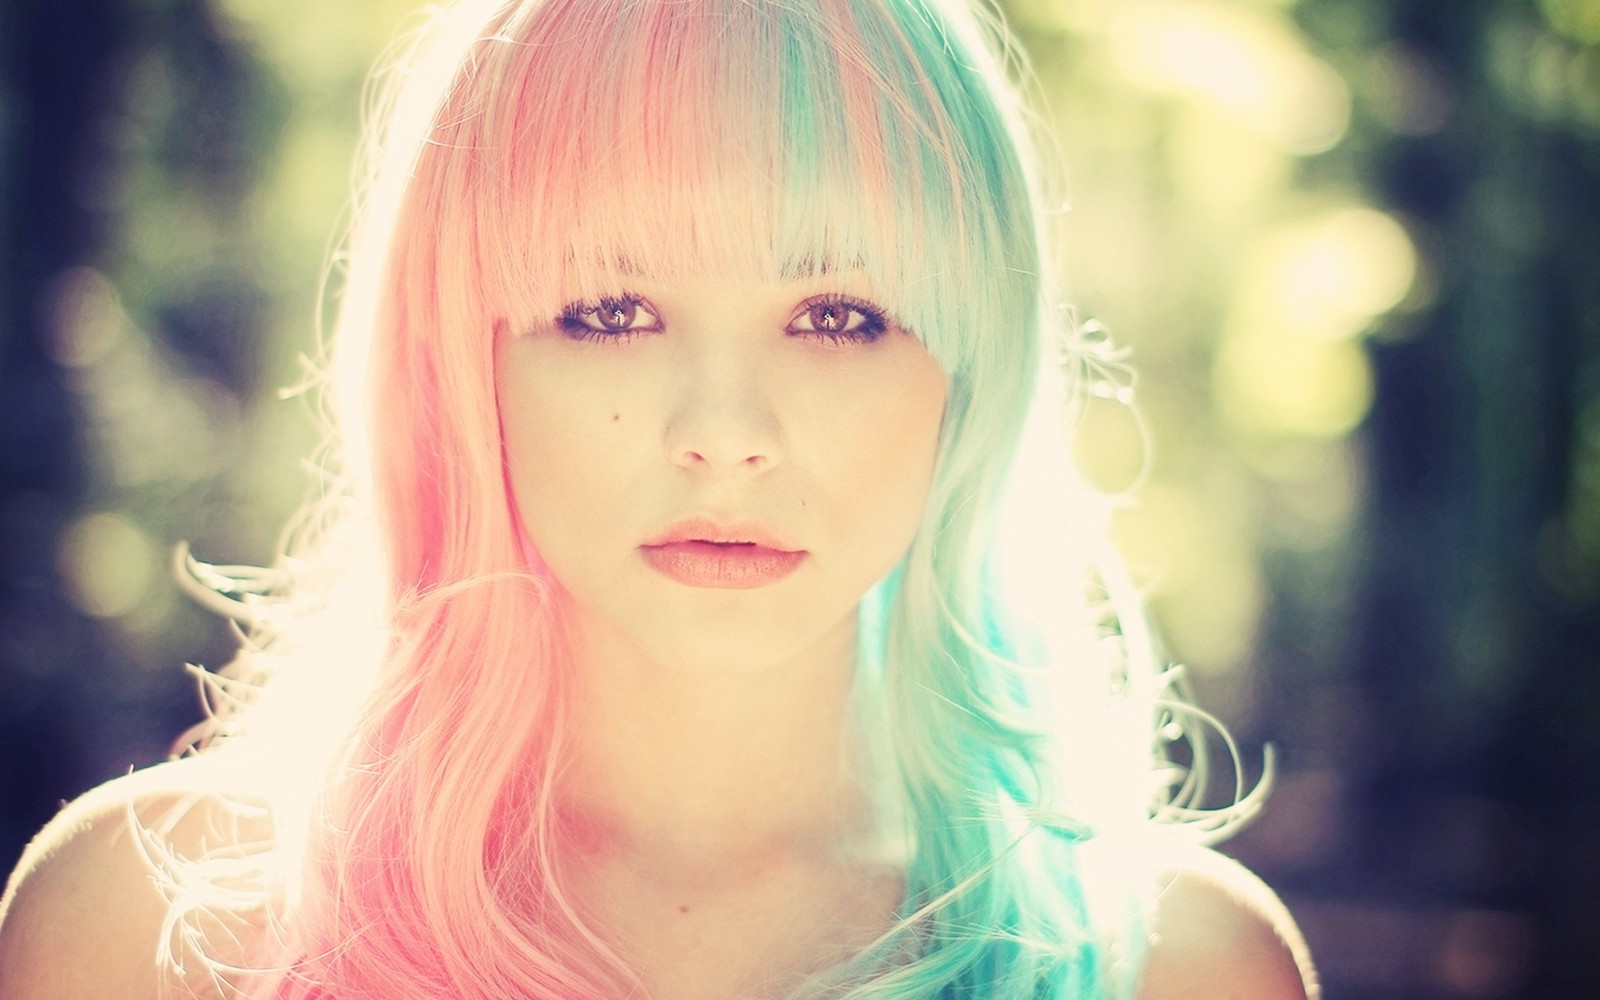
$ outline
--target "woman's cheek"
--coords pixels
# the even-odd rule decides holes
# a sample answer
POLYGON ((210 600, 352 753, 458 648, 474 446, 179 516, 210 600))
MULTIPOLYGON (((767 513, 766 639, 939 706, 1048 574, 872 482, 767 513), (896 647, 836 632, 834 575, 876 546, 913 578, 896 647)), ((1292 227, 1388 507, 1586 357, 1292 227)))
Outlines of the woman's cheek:
POLYGON ((888 520, 915 524, 920 517, 934 469, 945 394, 944 374, 928 357, 906 359, 877 373, 877 377, 855 385, 829 408, 829 426, 821 437, 833 455, 830 489, 855 498, 854 503, 880 511, 884 522, 874 530, 889 530, 888 520))

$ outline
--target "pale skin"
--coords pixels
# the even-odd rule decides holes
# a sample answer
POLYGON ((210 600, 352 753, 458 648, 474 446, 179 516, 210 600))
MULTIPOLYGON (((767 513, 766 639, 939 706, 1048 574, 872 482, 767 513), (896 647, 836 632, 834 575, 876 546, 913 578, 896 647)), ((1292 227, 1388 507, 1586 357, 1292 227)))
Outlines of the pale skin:
MULTIPOLYGON (((939 365, 903 330, 842 343, 811 335, 816 326, 860 324, 836 296, 873 303, 872 288, 838 277, 785 285, 701 281, 630 284, 654 329, 623 343, 598 343, 552 321, 500 331, 496 373, 511 482, 527 533, 569 596, 577 671, 575 761, 559 791, 560 808, 586 835, 564 874, 601 931, 639 973, 652 1000, 734 1000, 776 996, 799 976, 836 961, 884 931, 903 888, 899 874, 864 851, 874 816, 852 768, 854 743, 847 703, 855 647, 854 604, 912 538, 932 470, 946 386, 939 365), (757 521, 808 556, 800 570, 768 587, 710 591, 667 579, 639 559, 638 546, 676 520, 697 515, 757 521)), ((151 958, 165 907, 126 828, 127 806, 153 818, 205 764, 202 760, 158 767, 93 791, 53 820, 24 856, 0 911, 0 1000, 154 997, 164 975, 151 958)), ((1173 849, 1157 902, 1139 1000, 1304 1000, 1317 990, 1299 933, 1271 892, 1237 865, 1207 851, 1173 849)), ((221 800, 202 798, 172 833, 181 850, 217 836, 221 800)))

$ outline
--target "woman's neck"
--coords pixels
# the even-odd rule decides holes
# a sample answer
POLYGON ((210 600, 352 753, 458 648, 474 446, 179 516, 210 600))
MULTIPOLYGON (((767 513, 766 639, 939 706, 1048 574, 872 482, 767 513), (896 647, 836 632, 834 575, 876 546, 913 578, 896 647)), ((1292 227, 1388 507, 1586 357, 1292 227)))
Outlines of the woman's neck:
POLYGON ((735 666, 690 668, 654 662, 602 624, 577 619, 572 630, 575 688, 571 710, 572 756, 560 785, 561 808, 585 842, 576 845, 583 853, 687 870, 722 871, 835 851, 870 836, 872 815, 850 706, 857 638, 852 615, 791 661, 748 670, 735 666))

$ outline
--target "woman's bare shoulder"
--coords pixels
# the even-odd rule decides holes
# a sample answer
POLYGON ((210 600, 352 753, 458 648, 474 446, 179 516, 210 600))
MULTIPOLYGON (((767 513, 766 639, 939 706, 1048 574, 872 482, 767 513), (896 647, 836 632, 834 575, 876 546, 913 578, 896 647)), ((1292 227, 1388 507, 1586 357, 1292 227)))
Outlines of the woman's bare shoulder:
POLYGON ((1174 848, 1165 863, 1155 907, 1151 936, 1137 1000, 1317 1000, 1321 993, 1304 939, 1288 910, 1268 886, 1238 862, 1203 847, 1174 848))
POLYGON ((27 846, 0 899, 0 1000, 49 1000, 86 997, 147 999, 159 995, 165 981, 177 982, 158 959, 170 907, 155 860, 162 851, 193 858, 210 849, 270 835, 264 813, 240 809, 236 802, 208 790, 207 767, 173 761, 102 784, 63 808, 27 846))

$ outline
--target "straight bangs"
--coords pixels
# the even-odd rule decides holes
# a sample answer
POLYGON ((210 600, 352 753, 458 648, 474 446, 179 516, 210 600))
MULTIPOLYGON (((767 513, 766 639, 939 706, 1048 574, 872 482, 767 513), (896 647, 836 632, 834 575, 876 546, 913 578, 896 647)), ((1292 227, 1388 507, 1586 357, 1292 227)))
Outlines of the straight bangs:
POLYGON ((476 45, 438 139, 456 156, 469 148, 477 178, 467 204, 486 305, 514 332, 547 318, 569 302, 627 290, 641 277, 664 281, 693 274, 756 282, 808 281, 841 271, 864 271, 876 295, 958 380, 999 365, 1013 384, 1035 360, 1028 342, 1038 298, 1038 249, 1028 180, 992 95, 996 62, 977 29, 930 4, 901 1, 788 3, 555 0, 514 5, 476 45))

